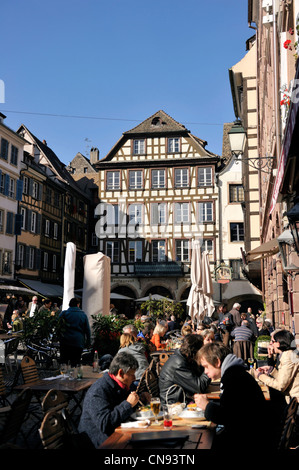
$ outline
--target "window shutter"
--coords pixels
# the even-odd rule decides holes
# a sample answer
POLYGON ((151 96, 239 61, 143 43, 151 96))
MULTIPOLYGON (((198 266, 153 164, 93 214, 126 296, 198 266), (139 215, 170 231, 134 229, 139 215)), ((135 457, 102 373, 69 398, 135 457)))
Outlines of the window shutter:
POLYGON ((18 179, 17 181, 16 196, 16 200, 18 201, 22 201, 23 187, 23 180, 18 179))
POLYGON ((159 204, 156 203, 152 204, 152 212, 151 216, 152 218, 151 222, 153 225, 157 225, 159 222, 159 220, 158 205, 159 204))
POLYGON ((21 235, 22 219, 22 214, 15 214, 15 235, 21 235))
POLYGON ((5 175, 4 190, 4 195, 7 196, 9 195, 9 188, 10 178, 9 174, 7 174, 5 175))

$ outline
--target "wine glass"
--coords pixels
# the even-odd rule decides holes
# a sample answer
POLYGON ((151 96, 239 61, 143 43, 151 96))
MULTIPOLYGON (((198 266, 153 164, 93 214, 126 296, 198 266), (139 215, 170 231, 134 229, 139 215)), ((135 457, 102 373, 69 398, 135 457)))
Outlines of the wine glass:
POLYGON ((150 404, 151 410, 155 417, 155 424, 159 424, 158 420, 158 416, 160 411, 160 398, 151 398, 150 404))

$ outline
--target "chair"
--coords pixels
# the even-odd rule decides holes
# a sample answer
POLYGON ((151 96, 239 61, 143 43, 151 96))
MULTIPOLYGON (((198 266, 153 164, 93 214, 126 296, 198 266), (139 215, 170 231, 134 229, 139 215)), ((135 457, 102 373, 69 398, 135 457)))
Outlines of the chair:
POLYGON ((151 364, 144 372, 142 376, 136 389, 136 393, 139 394, 144 392, 148 392, 152 397, 158 397, 159 395, 159 386, 157 377, 151 369, 151 364))
POLYGON ((45 396, 42 401, 42 409, 45 414, 50 411, 60 411, 68 406, 68 401, 65 395, 61 391, 57 390, 49 390, 45 396))
POLYGON ((49 411, 45 416, 43 420, 39 429, 39 433, 44 449, 64 449, 64 444, 65 430, 63 420, 61 413, 54 411, 49 411))
POLYGON ((5 413, 6 417, 4 425, 0 433, 0 442, 3 444, 15 443, 24 421, 29 407, 32 396, 32 392, 28 387, 20 393, 10 406, 9 409, 6 407, 0 410, 0 415, 2 411, 5 413))
POLYGON ((5 364, 7 369, 7 364, 9 365, 10 371, 12 371, 11 358, 12 355, 14 358, 14 362, 17 366, 17 357, 18 347, 20 340, 20 338, 11 338, 5 341, 4 340, 5 348, 5 364))
POLYGON ((163 366, 169 358, 169 355, 166 353, 161 353, 159 357, 159 361, 161 366, 163 366))
POLYGON ((39 381, 39 376, 35 361, 31 358, 25 355, 21 362, 21 367, 23 379, 25 384, 31 383, 39 381))
POLYGON ((284 420, 284 424, 283 427, 282 432, 278 446, 278 450, 288 450, 289 448, 290 442, 295 424, 296 417, 298 406, 298 402, 296 397, 293 397, 288 405, 286 409, 284 420))
POLYGON ((241 358, 245 361, 246 361, 250 358, 254 358, 254 345, 252 341, 246 340, 248 341, 234 341, 233 348, 233 352, 237 357, 241 358))

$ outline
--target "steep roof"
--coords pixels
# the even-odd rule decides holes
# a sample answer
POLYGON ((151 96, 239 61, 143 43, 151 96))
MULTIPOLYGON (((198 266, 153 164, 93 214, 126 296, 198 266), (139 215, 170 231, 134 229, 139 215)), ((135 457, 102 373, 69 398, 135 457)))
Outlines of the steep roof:
POLYGON ((185 126, 176 121, 170 116, 162 110, 160 110, 154 114, 132 129, 128 131, 124 132, 124 135, 131 134, 139 134, 162 133, 164 134, 168 132, 180 132, 178 133, 185 132, 189 132, 185 126))

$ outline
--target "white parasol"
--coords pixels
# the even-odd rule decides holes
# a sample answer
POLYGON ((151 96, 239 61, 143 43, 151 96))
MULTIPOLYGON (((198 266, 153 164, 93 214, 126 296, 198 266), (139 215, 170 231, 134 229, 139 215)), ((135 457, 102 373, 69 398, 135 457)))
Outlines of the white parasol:
POLYGON ((213 296, 213 287, 210 268, 209 257, 208 252, 204 251, 202 255, 202 287, 204 299, 204 315, 210 317, 211 317, 215 309, 215 308, 212 296, 213 296))
POLYGON ((76 246, 73 242, 66 243, 66 250, 64 268, 64 282, 63 299, 62 310, 67 310, 69 307, 69 302, 74 296, 75 271, 76 255, 76 246))
POLYGON ((204 303, 202 287, 202 265, 201 248, 199 240, 194 240, 192 244, 191 272, 191 280, 192 284, 187 301, 187 304, 189 308, 189 314, 193 322, 196 319, 198 322, 202 318, 204 310, 204 303))

